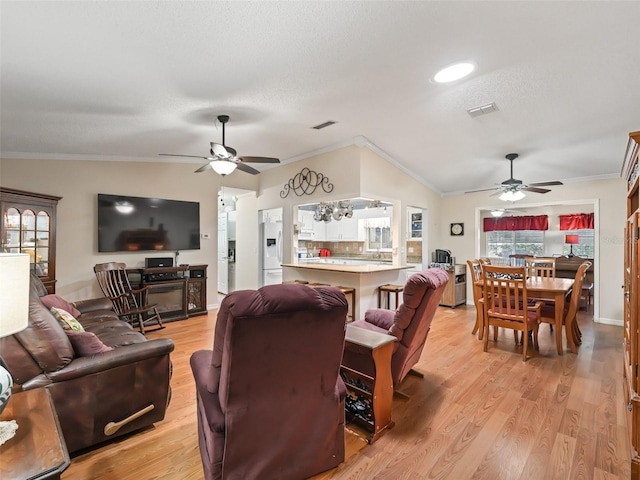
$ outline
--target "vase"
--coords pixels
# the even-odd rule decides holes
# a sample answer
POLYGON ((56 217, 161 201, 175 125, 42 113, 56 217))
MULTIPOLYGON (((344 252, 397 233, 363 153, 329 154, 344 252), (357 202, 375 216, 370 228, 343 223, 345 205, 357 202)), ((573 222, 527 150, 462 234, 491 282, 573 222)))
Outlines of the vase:
POLYGON ((13 384, 12 376, 7 369, 0 365, 0 412, 1 414, 5 407, 8 402, 11 395, 13 384))

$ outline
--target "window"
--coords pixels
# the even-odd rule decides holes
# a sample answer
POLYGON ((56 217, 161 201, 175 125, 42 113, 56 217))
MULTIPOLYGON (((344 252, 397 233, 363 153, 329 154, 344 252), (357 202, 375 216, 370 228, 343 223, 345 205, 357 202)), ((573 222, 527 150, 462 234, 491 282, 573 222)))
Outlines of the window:
POLYGON ((379 251, 385 249, 392 249, 392 242, 391 227, 366 227, 366 249, 379 251))
POLYGON ((544 231, 536 230, 519 230, 517 231, 495 231, 487 232, 486 237, 486 255, 490 257, 498 257, 507 258, 511 255, 516 254, 523 254, 535 256, 544 256, 544 231))
POLYGON ((594 258, 594 229, 581 229, 579 230, 564 230, 562 234, 579 235, 579 243, 573 245, 565 244, 563 247, 563 255, 568 255, 571 251, 575 255, 584 258, 594 258))

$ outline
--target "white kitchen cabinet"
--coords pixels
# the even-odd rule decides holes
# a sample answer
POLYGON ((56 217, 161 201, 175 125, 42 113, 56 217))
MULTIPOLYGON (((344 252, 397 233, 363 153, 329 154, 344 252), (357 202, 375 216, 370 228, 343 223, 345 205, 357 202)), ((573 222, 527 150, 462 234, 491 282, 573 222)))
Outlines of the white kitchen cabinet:
POLYGON ((326 240, 331 241, 356 241, 364 239, 364 229, 362 225, 359 225, 359 220, 358 211, 354 211, 352 218, 344 218, 338 221, 334 220, 326 224, 326 240))

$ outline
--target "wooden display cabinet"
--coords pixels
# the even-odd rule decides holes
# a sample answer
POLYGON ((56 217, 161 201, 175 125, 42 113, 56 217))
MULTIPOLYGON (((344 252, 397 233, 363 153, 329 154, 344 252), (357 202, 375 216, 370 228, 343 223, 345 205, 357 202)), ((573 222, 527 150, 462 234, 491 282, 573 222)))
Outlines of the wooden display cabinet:
POLYGON ((41 280, 49 293, 55 293, 56 273, 56 213, 57 203, 62 197, 23 191, 0 187, 0 208, 2 212, 2 220, 0 224, 0 234, 1 250, 10 253, 29 253, 31 269, 41 280))
POLYGON ((627 403, 629 430, 631 434, 631 478, 640 479, 640 457, 639 453, 640 445, 640 396, 638 391, 640 387, 640 374, 638 365, 640 354, 640 332, 639 328, 640 298, 640 147, 640 131, 630 133, 622 172, 627 184, 627 196, 624 250, 624 335, 623 348, 625 399, 627 403))

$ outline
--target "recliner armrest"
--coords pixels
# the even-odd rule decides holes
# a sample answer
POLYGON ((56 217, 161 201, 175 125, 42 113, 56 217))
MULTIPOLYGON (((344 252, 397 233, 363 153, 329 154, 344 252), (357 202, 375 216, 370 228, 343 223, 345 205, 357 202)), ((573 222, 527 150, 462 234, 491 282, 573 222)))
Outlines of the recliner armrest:
POLYGON ((151 358, 167 355, 174 350, 174 342, 169 339, 155 339, 144 342, 118 347, 111 351, 85 357, 78 357, 65 367, 57 371, 39 375, 29 380, 21 386, 25 390, 47 385, 53 383, 66 381, 118 367, 151 358))
POLYGON ((365 312, 365 321, 388 331, 393 325, 395 315, 395 311, 390 310, 386 309, 370 309, 365 312))

